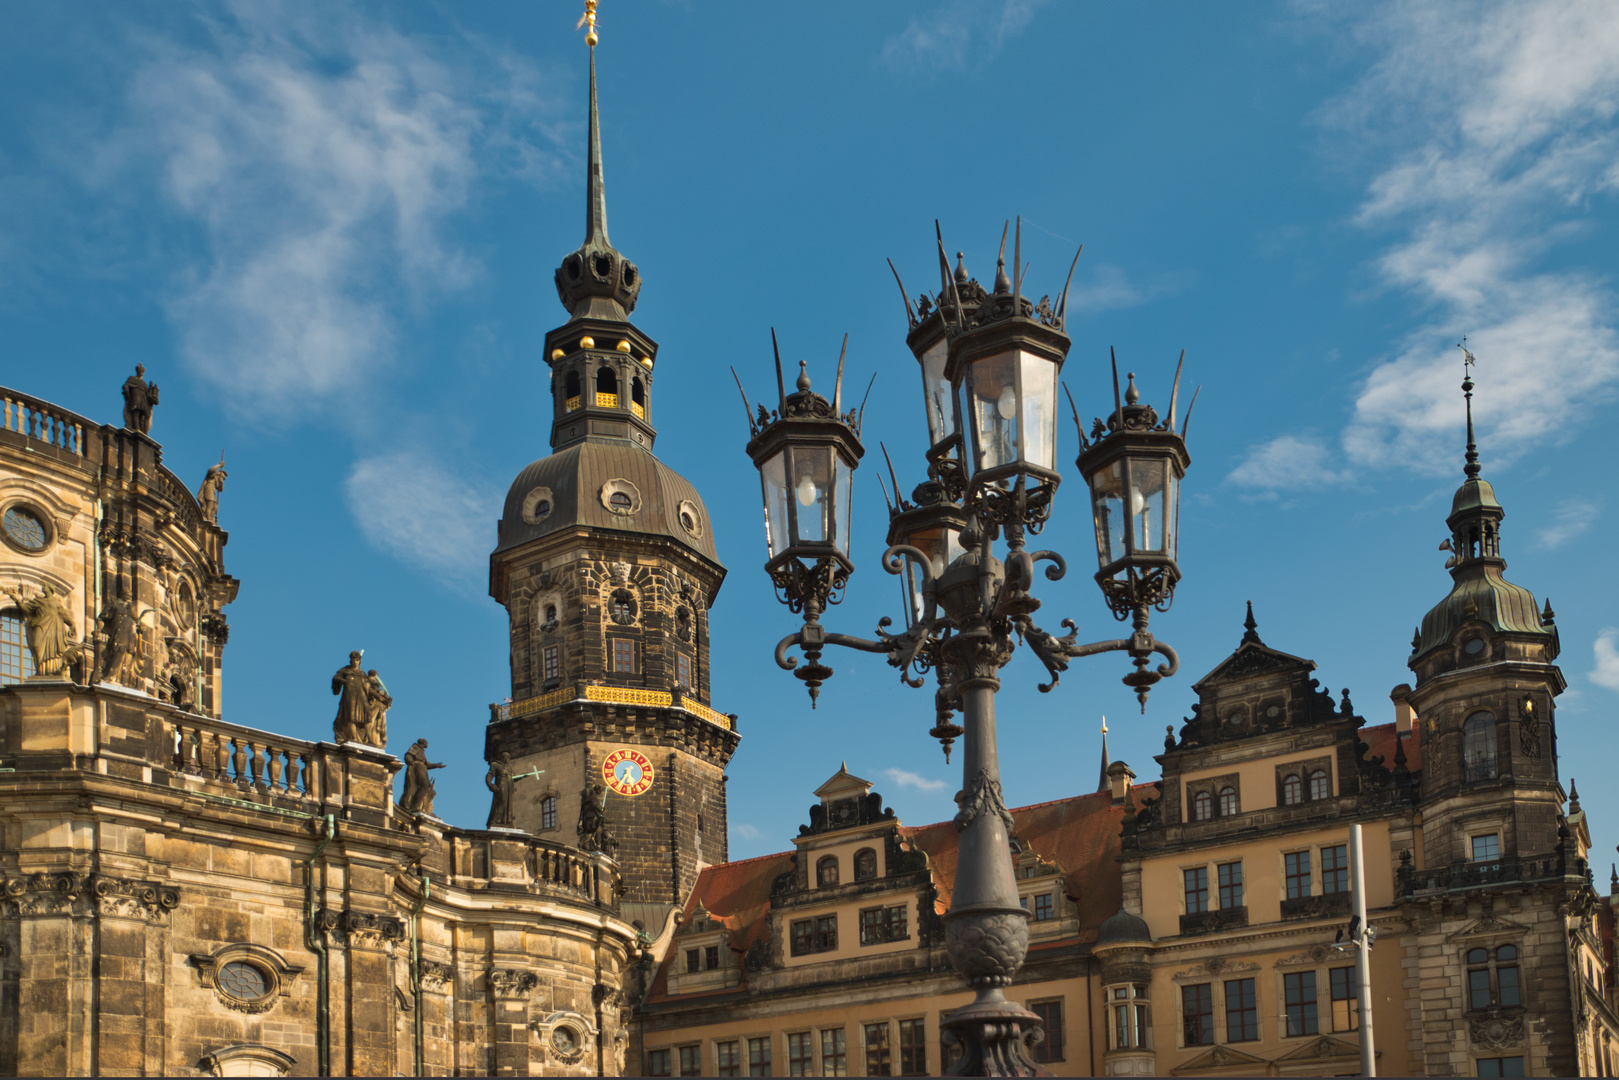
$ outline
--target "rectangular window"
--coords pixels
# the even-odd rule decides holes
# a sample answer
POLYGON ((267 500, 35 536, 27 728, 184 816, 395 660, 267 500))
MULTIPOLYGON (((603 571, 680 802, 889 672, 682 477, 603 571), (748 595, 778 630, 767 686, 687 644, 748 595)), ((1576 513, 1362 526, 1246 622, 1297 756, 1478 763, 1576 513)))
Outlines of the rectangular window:
POLYGON ((1223 863, 1217 866, 1220 902, 1220 907, 1224 909, 1244 907, 1242 862, 1223 863))
POLYGON ((1286 888, 1286 898, 1291 900, 1311 897, 1311 857, 1309 851, 1288 853, 1284 856, 1286 888))
POLYGON ((635 649, 633 640, 614 638, 613 643, 613 672, 618 673, 628 673, 633 674, 635 670, 635 649))
POLYGON ((540 801, 542 829, 547 830, 555 828, 557 824, 557 796, 546 796, 540 801))
POLYGON ((1358 991, 1356 986, 1354 966, 1329 969, 1329 977, 1332 1006, 1332 1031, 1337 1032, 1358 1031, 1358 991))
POLYGON ((1185 909, 1188 914, 1209 911, 1208 873, 1206 868, 1183 870, 1185 901, 1185 909))
POLYGON ((1349 865, 1347 845, 1323 846, 1321 852, 1322 889, 1323 895, 1349 892, 1349 865))
POLYGON ((543 654, 543 679, 549 685, 560 681, 560 647, 555 645, 544 647, 543 654))
POLYGON ((1053 894, 1047 893, 1034 896, 1034 912, 1033 917, 1035 921, 1045 921, 1053 918, 1053 894))
POLYGON ((12 608, 0 615, 0 685, 8 685, 16 683, 35 674, 33 655, 28 647, 26 637, 26 624, 19 609, 12 608))
POLYGON ((1315 971, 1284 974, 1285 1007, 1287 1020, 1287 1036, 1313 1035, 1318 1033, 1316 978, 1315 971))
POLYGON ((661 1049, 647 1052, 647 1075, 654 1077, 665 1077, 672 1076, 671 1067, 671 1053, 669 1049, 661 1049))
POLYGON ((686 952, 686 969, 687 973, 695 973, 701 971, 700 950, 696 949, 688 949, 686 952))
POLYGON ((847 1076, 845 1028, 827 1029, 821 1031, 821 1075, 825 1077, 838 1077, 847 1076))
POLYGON ((1469 982, 1469 1004, 1471 1009, 1475 1010, 1488 1009, 1492 1003, 1491 997, 1490 974, 1487 968, 1471 970, 1468 974, 1469 982))
POLYGON ((740 1044, 735 1040, 715 1043, 716 1055, 717 1075, 721 1077, 731 1077, 740 1076, 740 1044))
POLYGON ((1252 978, 1226 981, 1224 985, 1227 1032, 1227 1042, 1255 1040, 1259 1038, 1256 980, 1252 978))
POLYGON ((1033 1049, 1034 1060, 1038 1062, 1055 1062, 1064 1060, 1064 1035, 1063 1004, 1061 1000, 1031 1003, 1028 1007, 1042 1019, 1045 1040, 1033 1049))
POLYGON ((1513 1057, 1489 1058, 1477 1058, 1477 1076, 1482 1077, 1524 1077, 1524 1059, 1520 1056, 1513 1057))
POLYGON ((1503 1007, 1516 1007, 1521 1005, 1519 979, 1519 968, 1515 966, 1504 966, 1498 968, 1497 973, 1499 988, 1499 1004, 1503 1007))
POLYGON ((772 1077, 772 1041, 770 1037, 748 1038, 749 1075, 756 1077, 772 1077))
POLYGON ((800 1032, 787 1034, 787 1045, 789 1053, 789 1076, 813 1076, 813 1041, 811 1032, 800 1032))
POLYGON ((709 946, 705 947, 704 966, 705 970, 716 970, 720 965, 719 947, 717 946, 709 946))
POLYGON ((899 1040, 901 1075, 910 1076, 928 1076, 927 1061, 925 1019, 913 1019, 901 1020, 899 1024, 899 1040))
POLYGON ((860 944, 868 945, 908 939, 907 905, 899 905, 880 908, 860 910, 860 944))
POLYGON ((1473 861, 1483 861, 1494 860, 1500 858, 1499 837, 1497 833, 1484 836, 1476 836, 1471 839, 1472 857, 1473 861))
POLYGON ((864 1025, 866 1064, 865 1076, 891 1076, 891 1052, 889 1042, 889 1025, 885 1022, 864 1025))
POLYGON ((826 951, 835 950, 837 946, 836 915, 827 915, 810 919, 798 920, 791 923, 792 955, 797 956, 826 951))
POLYGON ((1182 987, 1182 1000, 1184 1044, 1188 1046, 1213 1044, 1214 1040, 1212 993, 1212 984, 1199 984, 1182 987))
POLYGON ((702 1075, 700 1048, 700 1043, 678 1047, 678 1055, 680 1071, 679 1075, 683 1077, 696 1077, 702 1075))
POLYGON ((676 653, 676 673, 678 686, 682 689, 690 689, 692 684, 691 665, 691 658, 683 653, 676 653))

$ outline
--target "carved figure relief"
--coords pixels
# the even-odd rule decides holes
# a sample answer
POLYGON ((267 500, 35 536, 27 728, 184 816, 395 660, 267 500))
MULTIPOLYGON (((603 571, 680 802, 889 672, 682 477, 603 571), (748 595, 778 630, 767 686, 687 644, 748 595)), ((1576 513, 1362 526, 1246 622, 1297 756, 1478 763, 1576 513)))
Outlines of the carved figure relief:
POLYGON ((1496 1009, 1487 1014, 1469 1018, 1469 1034, 1472 1044, 1479 1049, 1497 1050, 1522 1044, 1524 1040, 1524 1014, 1503 1015, 1496 1009))
POLYGON ((365 740, 378 747, 385 747, 387 739, 387 713, 393 700, 379 676, 376 669, 370 669, 367 673, 366 683, 367 711, 370 738, 365 740))
POLYGON ((121 598, 109 595, 103 598, 103 607, 99 619, 104 637, 100 678, 123 685, 135 687, 144 651, 133 607, 121 598))
POLYGON ((46 583, 37 595, 29 596, 20 589, 4 589, 5 593, 13 598, 26 620, 27 641, 34 658, 36 671, 43 675, 56 676, 81 658, 83 645, 73 640, 76 631, 71 611, 53 585, 46 583))

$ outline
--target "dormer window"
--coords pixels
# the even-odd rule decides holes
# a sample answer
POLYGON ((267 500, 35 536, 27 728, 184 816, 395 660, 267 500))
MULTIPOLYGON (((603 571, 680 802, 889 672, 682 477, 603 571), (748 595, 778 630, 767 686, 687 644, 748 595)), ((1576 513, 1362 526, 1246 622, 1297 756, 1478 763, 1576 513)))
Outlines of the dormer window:
POLYGON ((1193 801, 1193 821, 1205 821, 1212 820, 1214 815, 1212 797, 1208 791, 1201 791, 1196 794, 1193 801))
POLYGON ((1283 805, 1288 806, 1300 805, 1304 801, 1303 792, 1304 791, 1302 778, 1295 772, 1286 776, 1282 784, 1283 800, 1283 805))
POLYGON ((839 870, 837 857, 828 855, 822 858, 816 863, 816 878, 818 887, 836 886, 839 882, 839 870))
POLYGON ((874 879, 877 877, 877 858, 874 849, 867 848, 857 852, 854 858, 854 879, 858 881, 874 879))

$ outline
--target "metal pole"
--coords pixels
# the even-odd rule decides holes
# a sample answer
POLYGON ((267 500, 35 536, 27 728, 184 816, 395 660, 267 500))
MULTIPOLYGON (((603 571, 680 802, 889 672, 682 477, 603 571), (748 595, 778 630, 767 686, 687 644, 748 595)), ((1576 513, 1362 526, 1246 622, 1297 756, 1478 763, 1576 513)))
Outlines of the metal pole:
POLYGON ((1362 827, 1358 822, 1350 827, 1350 855, 1354 922, 1358 929, 1358 939, 1356 943, 1356 978, 1358 997, 1361 1075, 1368 1077, 1376 1077, 1375 1050, 1373 1029, 1370 961, 1371 937, 1367 915, 1362 827))

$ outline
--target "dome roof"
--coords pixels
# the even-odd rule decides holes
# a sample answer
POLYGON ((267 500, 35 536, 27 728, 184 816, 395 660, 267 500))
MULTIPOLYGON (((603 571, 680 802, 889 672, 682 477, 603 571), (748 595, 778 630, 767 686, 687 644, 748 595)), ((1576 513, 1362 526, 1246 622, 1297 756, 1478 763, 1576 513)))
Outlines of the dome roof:
POLYGON ((1462 512, 1482 509, 1499 511, 1503 509, 1495 496, 1492 485, 1487 481, 1477 478, 1470 478, 1459 487, 1453 499, 1451 518, 1462 512))
POLYGON ((1152 939, 1150 929, 1144 919, 1127 911, 1121 907, 1119 911, 1107 919, 1101 924, 1095 946, 1140 942, 1151 943, 1152 939))
POLYGON ((706 507, 694 486, 647 451, 628 444, 585 440, 528 465, 518 475, 508 492, 500 525, 496 554, 552 533, 578 526, 674 539, 718 566, 719 562, 706 507))
POLYGON ((1457 629, 1466 621, 1480 620, 1498 632, 1550 636, 1552 631, 1543 625, 1539 607, 1532 593, 1527 589, 1505 580, 1497 566, 1474 566, 1457 578, 1449 595, 1423 617, 1418 647, 1413 656, 1413 660, 1433 649, 1450 643, 1457 629))

